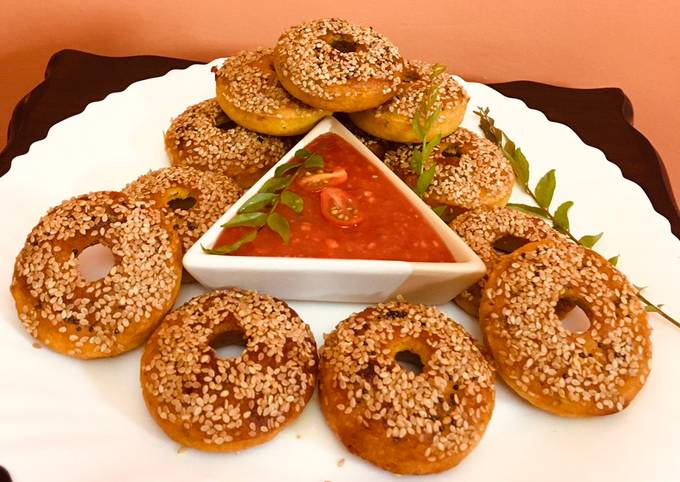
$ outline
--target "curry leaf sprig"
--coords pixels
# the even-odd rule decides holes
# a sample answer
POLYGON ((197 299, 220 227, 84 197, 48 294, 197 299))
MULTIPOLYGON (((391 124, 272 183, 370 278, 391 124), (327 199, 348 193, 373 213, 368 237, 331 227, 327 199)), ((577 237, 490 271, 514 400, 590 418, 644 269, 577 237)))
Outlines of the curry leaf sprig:
POLYGON ((411 167, 414 172, 418 176, 414 190, 419 197, 423 196, 431 184, 436 173, 436 165, 432 164, 430 167, 426 168, 427 161, 432 152, 441 141, 441 134, 437 133, 430 137, 430 131, 442 113, 442 107, 438 95, 440 86, 443 81, 444 66, 436 63, 432 68, 429 78, 429 85, 412 119, 412 128, 421 141, 420 149, 413 150, 410 162, 411 167))
POLYGON ((243 203, 234 217, 221 226, 225 228, 238 227, 247 227, 256 228, 232 243, 214 248, 206 248, 202 246, 203 251, 209 254, 225 255, 233 252, 256 239, 260 231, 266 227, 278 234, 284 243, 288 243, 290 239, 290 227, 288 221, 276 211, 279 204, 283 204, 299 214, 304 210, 304 199, 289 189, 302 170, 311 170, 324 169, 324 160, 320 155, 303 149, 295 152, 293 161, 281 165, 275 170, 275 175, 266 181, 257 193, 243 203))
MULTIPOLYGON (((516 203, 508 203, 508 207, 514 208, 541 217, 550 221, 554 228, 565 235, 574 242, 588 248, 593 248, 605 233, 585 235, 578 238, 570 231, 569 210, 574 205, 573 201, 565 201, 551 212, 551 206, 556 184, 556 173, 553 169, 544 174, 532 190, 529 184, 530 170, 528 161, 518 146, 500 129, 495 125, 495 121, 489 114, 489 108, 479 108, 474 112, 480 119, 479 125, 486 138, 500 148, 503 154, 511 164, 517 181, 521 189, 531 198, 535 205, 531 205, 516 203)), ((640 300, 645 304, 645 309, 649 312, 656 312, 675 325, 680 328, 680 323, 661 309, 661 305, 656 305, 646 298, 641 292, 645 287, 637 287, 640 300)), ((615 267, 619 259, 618 255, 607 260, 615 267)))

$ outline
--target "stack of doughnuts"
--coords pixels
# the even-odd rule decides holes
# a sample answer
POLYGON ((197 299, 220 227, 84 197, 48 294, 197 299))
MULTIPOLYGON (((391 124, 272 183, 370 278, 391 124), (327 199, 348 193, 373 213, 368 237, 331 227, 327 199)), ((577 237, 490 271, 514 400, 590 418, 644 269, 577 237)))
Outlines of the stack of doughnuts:
POLYGON ((172 121, 164 140, 171 167, 148 172, 118 191, 95 192, 74 197, 49 210, 32 230, 16 260, 11 287, 19 319, 32 336, 54 351, 81 359, 112 357, 145 344, 140 371, 141 388, 148 411, 166 435, 184 446, 214 452, 242 450, 269 441, 302 413, 319 381, 319 400, 325 421, 349 451, 382 468, 398 474, 425 474, 443 471, 460 463, 479 443, 490 420, 495 402, 495 372, 519 395, 543 411, 570 417, 605 415, 622 411, 642 388, 650 372, 651 342, 646 313, 634 286, 606 260, 594 252, 569 241, 540 219, 505 207, 514 184, 513 169, 497 146, 460 126, 470 97, 452 76, 420 61, 403 61, 395 45, 374 30, 337 19, 321 19, 293 27, 283 33, 273 48, 239 52, 214 69, 216 96, 189 107, 172 121), (442 138, 423 166, 436 171, 422 198, 432 206, 444 206, 457 216, 449 225, 486 263, 487 274, 454 301, 479 320, 487 349, 481 349, 462 327, 435 308, 398 300, 372 306, 341 321, 325 339, 319 353, 309 326, 282 300, 238 288, 214 291, 194 298, 172 311, 182 281, 182 254, 292 146, 294 138, 310 130, 321 118, 335 113, 391 169, 412 187, 419 181, 410 161, 423 142, 413 129, 413 119, 434 82, 438 86, 434 94, 441 111, 425 138, 442 138), (96 243, 110 248, 115 264, 103 278, 88 281, 79 273, 79 254, 96 243), (589 317, 589 328, 575 333, 564 327, 560 318, 576 305, 589 317), (242 340, 244 353, 232 359, 219 356, 217 348, 242 340), (402 363, 406 355, 420 362, 416 370, 402 363))
POLYGON ((443 140, 426 162, 425 169, 435 166, 434 179, 422 198, 433 206, 447 206, 452 215, 480 207, 505 206, 513 187, 514 177, 510 164, 494 144, 460 127, 470 98, 464 88, 449 74, 425 62, 414 60, 404 61, 394 44, 371 28, 351 24, 344 20, 332 18, 313 21, 289 28, 282 34, 274 47, 239 52, 227 59, 219 68, 214 68, 217 97, 190 107, 175 119, 166 134, 166 148, 173 165, 187 165, 232 176, 243 187, 250 187, 290 146, 290 137, 306 133, 323 117, 334 114, 368 147, 406 182, 415 187, 418 176, 410 166, 413 150, 420 148, 423 140, 415 132, 412 123, 432 85, 436 82, 435 103, 442 109, 426 135, 428 141, 439 135, 443 140))

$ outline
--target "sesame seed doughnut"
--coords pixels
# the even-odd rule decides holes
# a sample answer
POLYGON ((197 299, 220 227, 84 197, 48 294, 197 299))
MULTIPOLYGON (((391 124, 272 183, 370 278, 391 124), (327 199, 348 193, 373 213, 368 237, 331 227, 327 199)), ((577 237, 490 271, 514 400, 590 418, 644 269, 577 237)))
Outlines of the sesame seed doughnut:
POLYGON ((351 452, 384 469, 399 474, 425 474, 439 472, 457 465, 479 442, 491 417, 494 404, 494 374, 490 365, 465 330, 434 307, 395 301, 368 308, 343 320, 327 338, 320 352, 320 368, 319 389, 321 407, 327 423, 351 452), (418 375, 396 363, 395 357, 405 350, 419 357, 424 367, 418 375))
MULTIPOLYGON (((449 225, 482 260, 486 266, 487 273, 491 272, 503 256, 498 250, 506 254, 515 250, 528 242, 539 241, 545 239, 563 239, 556 231, 542 219, 507 207, 481 208, 469 211, 460 215, 449 225)), ((477 283, 460 293, 454 300, 463 310, 474 317, 478 317, 481 294, 485 286, 487 278, 486 274, 477 283)))
MULTIPOLYGON (((433 162, 436 166, 436 172, 433 181, 422 198, 432 206, 446 205, 458 212, 480 207, 504 206, 510 197, 515 180, 513 171, 509 162, 495 144, 463 128, 459 128, 452 134, 444 138, 432 153, 425 168, 429 168, 433 162)), ((416 145, 402 145, 385 153, 384 163, 410 186, 415 187, 417 178, 411 167, 412 150, 420 148, 416 145)))
MULTIPOLYGON (((413 129, 412 122, 430 87, 432 70, 434 66, 420 61, 408 61, 405 67, 405 73, 394 97, 383 104, 371 109, 350 114, 352 121, 363 130, 377 137, 396 142, 407 143, 418 143, 423 141, 413 129)), ((438 134, 445 137, 454 132, 462 122, 469 99, 467 92, 450 74, 443 72, 432 80, 441 82, 437 92, 437 101, 442 107, 441 113, 428 133, 427 140, 431 140, 438 134)))
POLYGON ((95 192, 70 199, 51 209, 32 230, 16 260, 11 288, 20 320, 30 334, 48 347, 60 353, 83 359, 110 357, 129 351, 141 345, 175 301, 181 284, 181 241, 160 211, 143 202, 135 201, 118 192, 95 192), (116 264, 105 277, 88 283, 78 272, 78 255, 88 247, 97 244, 107 245, 113 255, 116 264))
POLYGON ((341 19, 321 19, 292 27, 281 35, 274 50, 274 65, 281 84, 291 94, 306 104, 332 112, 354 112, 376 107, 394 96, 403 71, 403 61, 397 49, 387 38, 368 27, 358 26, 341 19))
POLYGON ((395 148, 394 143, 371 135, 365 132, 355 125, 346 114, 338 113, 333 116, 340 122, 372 152, 382 161, 387 151, 395 148))
POLYGON ((198 170, 190 167, 176 166, 152 171, 140 177, 125 187, 123 192, 132 198, 153 202, 155 206, 161 209, 181 238, 184 251, 188 250, 244 192, 231 178, 212 172, 198 170))
POLYGON ((209 99, 189 107, 173 121, 165 135, 165 149, 173 165, 182 165, 215 172, 232 177, 241 187, 246 188, 253 184, 293 146, 288 139, 275 137, 257 133, 236 125, 221 109, 216 99, 209 99))
POLYGON ((273 64, 272 49, 258 49, 254 51, 242 51, 228 58, 219 69, 215 70, 216 86, 216 98, 222 109, 232 120, 243 127, 260 133, 278 136, 287 136, 303 134, 310 130, 319 120, 330 114, 330 112, 305 105, 286 91, 279 82, 273 64))
POLYGON ((629 404, 644 384, 650 371, 651 359, 651 339, 646 313, 634 287, 605 259, 596 253, 573 243, 545 240, 528 244, 501 259, 487 281, 480 308, 480 323, 488 346, 496 361, 498 371, 507 384, 522 397, 538 408, 557 415, 575 417, 606 415, 621 411, 629 404), (562 326, 555 308, 561 299, 566 299, 578 305, 588 316, 591 326, 584 332, 570 332, 562 326))
POLYGON ((195 298, 168 314, 145 346, 140 373, 143 396, 149 412, 167 435, 184 446, 212 452, 237 451, 266 442, 299 416, 313 394, 316 382, 318 361, 315 341, 310 329, 285 302, 251 291, 229 289, 209 293, 195 298), (246 341, 245 349, 239 357, 231 359, 220 358, 212 346, 216 344, 227 344, 241 337, 246 341))

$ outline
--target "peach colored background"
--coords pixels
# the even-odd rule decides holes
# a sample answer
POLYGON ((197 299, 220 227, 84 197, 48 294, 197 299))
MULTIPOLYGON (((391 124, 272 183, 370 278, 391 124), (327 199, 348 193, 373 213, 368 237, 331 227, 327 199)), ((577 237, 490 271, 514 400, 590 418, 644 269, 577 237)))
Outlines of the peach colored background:
POLYGON ((676 0, 559 2, 536 0, 471 1, 432 0, 420 2, 406 0, 274 1, 158 1, 122 0, 103 2, 96 0, 34 2, 3 0, 0 28, 0 146, 4 145, 7 122, 14 104, 41 79, 49 55, 62 48, 75 48, 107 55, 157 54, 207 60, 241 49, 273 44, 283 28, 301 21, 324 16, 338 16, 375 27, 398 44, 404 56, 441 62, 463 77, 485 81, 529 79, 571 87, 619 86, 628 94, 635 109, 635 126, 649 138, 665 161, 676 193, 680 194, 680 58, 680 11, 676 0))

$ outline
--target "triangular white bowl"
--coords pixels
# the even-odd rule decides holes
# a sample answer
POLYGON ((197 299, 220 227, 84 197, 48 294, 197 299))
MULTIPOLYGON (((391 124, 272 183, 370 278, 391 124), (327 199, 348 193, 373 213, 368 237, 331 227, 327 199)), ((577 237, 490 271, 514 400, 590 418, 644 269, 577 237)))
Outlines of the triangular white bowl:
POLYGON ((379 302, 402 294, 408 301, 432 304, 445 303, 480 278, 486 270, 483 262, 425 203, 346 128, 332 116, 321 121, 232 206, 223 215, 184 256, 184 267, 199 283, 211 288, 238 287, 258 290, 280 298, 292 300, 335 301, 368 303, 379 302), (456 261, 452 263, 372 260, 217 255, 205 253, 201 246, 212 247, 220 234, 222 225, 234 216, 242 204, 259 190, 266 180, 274 176, 276 167, 289 161, 297 150, 309 144, 313 140, 324 133, 335 133, 349 143, 386 176, 420 212, 445 243, 456 261))

